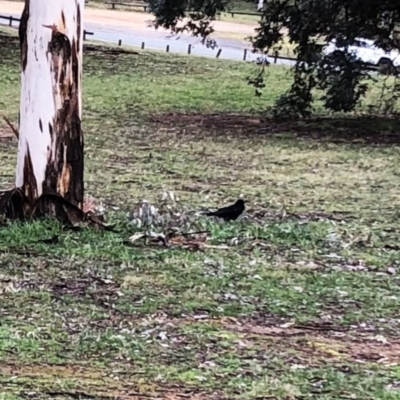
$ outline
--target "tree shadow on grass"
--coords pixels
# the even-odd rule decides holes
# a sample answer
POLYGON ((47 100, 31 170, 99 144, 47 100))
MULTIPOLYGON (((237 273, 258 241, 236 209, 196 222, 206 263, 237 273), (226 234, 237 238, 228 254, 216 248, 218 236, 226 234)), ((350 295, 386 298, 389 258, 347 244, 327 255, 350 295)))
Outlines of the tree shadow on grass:
POLYGON ((205 129, 213 135, 235 135, 248 137, 260 135, 274 137, 278 139, 291 137, 338 144, 354 144, 370 146, 382 146, 400 145, 400 118, 369 117, 345 117, 341 118, 323 117, 314 117, 309 119, 280 121, 251 115, 217 113, 213 114, 192 114, 168 113, 152 117, 152 122, 168 127, 170 126, 188 133, 194 133, 205 129))

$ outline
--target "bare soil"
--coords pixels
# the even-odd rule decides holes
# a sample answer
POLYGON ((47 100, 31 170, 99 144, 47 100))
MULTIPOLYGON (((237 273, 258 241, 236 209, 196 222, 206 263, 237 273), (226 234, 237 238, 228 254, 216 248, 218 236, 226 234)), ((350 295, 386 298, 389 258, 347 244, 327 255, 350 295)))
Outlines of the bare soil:
POLYGON ((212 114, 190 113, 168 113, 155 115, 151 121, 177 131, 182 128, 185 133, 196 132, 201 126, 218 135, 229 133, 241 136, 259 135, 280 136, 282 132, 291 133, 298 137, 316 140, 326 140, 332 142, 345 142, 371 145, 396 145, 400 144, 399 127, 399 122, 395 119, 375 117, 345 118, 332 119, 327 117, 315 117, 307 119, 291 120, 276 120, 269 118, 262 118, 252 115, 216 113, 212 114))

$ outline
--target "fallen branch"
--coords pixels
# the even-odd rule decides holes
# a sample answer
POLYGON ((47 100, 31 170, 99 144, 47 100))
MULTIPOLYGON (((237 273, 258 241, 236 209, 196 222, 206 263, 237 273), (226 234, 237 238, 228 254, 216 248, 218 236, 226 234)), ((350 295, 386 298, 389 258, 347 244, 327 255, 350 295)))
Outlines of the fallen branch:
POLYGON ((3 114, 3 118, 7 124, 13 132, 15 135, 17 139, 18 141, 19 139, 19 133, 18 131, 13 125, 8 118, 4 115, 3 114))

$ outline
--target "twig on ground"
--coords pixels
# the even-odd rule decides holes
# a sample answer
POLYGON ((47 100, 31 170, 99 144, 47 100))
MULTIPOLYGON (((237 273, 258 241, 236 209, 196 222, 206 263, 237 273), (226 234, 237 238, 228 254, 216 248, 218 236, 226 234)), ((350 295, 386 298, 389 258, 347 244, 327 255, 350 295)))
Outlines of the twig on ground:
POLYGON ((15 135, 18 140, 19 138, 19 133, 18 131, 13 125, 8 118, 4 115, 3 114, 3 118, 7 124, 13 132, 15 135))

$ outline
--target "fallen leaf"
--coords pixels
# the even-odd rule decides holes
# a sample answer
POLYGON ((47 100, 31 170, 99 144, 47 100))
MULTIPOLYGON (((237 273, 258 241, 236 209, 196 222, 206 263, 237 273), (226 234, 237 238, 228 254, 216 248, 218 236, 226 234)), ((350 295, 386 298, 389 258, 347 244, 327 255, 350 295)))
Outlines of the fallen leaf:
POLYGON ((145 236, 145 234, 141 233, 136 233, 129 238, 129 239, 131 242, 132 243, 136 241, 145 236))

